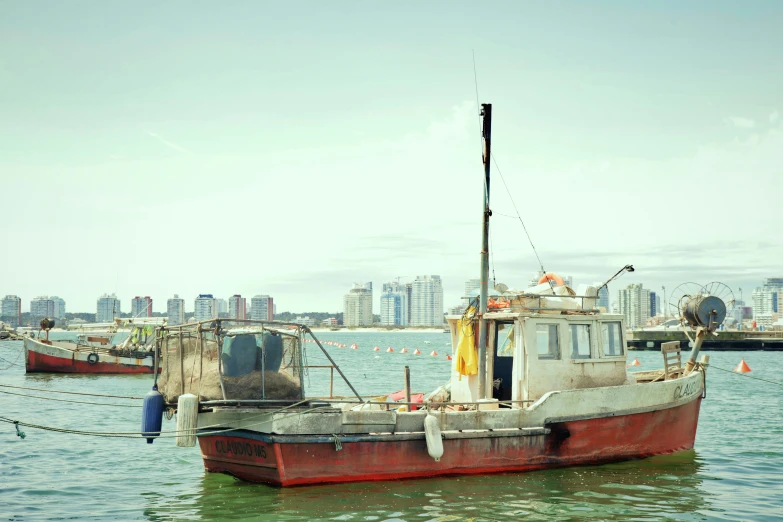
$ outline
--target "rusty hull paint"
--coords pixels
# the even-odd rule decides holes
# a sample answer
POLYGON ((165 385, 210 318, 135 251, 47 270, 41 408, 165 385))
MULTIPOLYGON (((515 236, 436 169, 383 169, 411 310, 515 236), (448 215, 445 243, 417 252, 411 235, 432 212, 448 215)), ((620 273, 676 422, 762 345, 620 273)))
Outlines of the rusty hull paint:
POLYGON ((371 441, 350 442, 350 436, 343 439, 341 451, 336 451, 334 442, 307 442, 308 436, 298 436, 303 442, 269 442, 269 436, 238 430, 230 435, 206 435, 198 438, 207 471, 227 473, 245 480, 283 486, 414 478, 448 475, 518 472, 577 465, 591 465, 639 458, 691 449, 695 439, 701 396, 692 401, 677 407, 648 412, 560 422, 546 426, 552 431, 547 435, 490 438, 486 437, 444 439, 444 456, 437 462, 428 457, 425 439, 375 442, 371 441))

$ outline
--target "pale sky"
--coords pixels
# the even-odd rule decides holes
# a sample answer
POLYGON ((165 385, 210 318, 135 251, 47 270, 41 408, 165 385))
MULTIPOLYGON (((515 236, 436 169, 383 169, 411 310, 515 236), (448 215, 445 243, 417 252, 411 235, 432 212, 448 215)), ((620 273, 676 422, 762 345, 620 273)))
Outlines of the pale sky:
MULTIPOLYGON (((374 281, 376 314, 381 283, 399 277, 410 281, 418 274, 438 274, 444 279, 446 308, 458 302, 465 279, 478 277, 482 186, 481 153, 472 57, 475 49, 480 101, 494 103, 493 152, 547 271, 573 276, 576 283, 604 280, 627 262, 637 267, 610 290, 638 281, 656 291, 687 281, 723 281, 748 298, 764 277, 783 276, 783 219, 783 2, 465 2, 453 1, 215 2, 23 1, 0 1, 0 203, 3 239, 0 243, 0 295, 20 294, 26 312, 31 298, 40 294, 64 297, 68 311, 94 312, 97 295, 116 291, 126 312, 134 295, 152 295, 158 312, 175 292, 191 303, 198 293, 274 296, 278 311, 342 311, 342 298, 353 282, 374 281)), ((493 247, 496 278, 512 287, 522 287, 538 266, 496 169, 492 171, 493 247)))

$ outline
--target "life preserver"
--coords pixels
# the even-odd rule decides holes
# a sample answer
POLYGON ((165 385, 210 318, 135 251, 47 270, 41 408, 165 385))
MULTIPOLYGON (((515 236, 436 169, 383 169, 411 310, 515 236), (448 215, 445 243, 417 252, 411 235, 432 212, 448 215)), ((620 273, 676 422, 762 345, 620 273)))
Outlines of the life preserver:
POLYGON ((88 355, 87 360, 89 364, 95 364, 98 362, 99 358, 98 354, 94 352, 88 355))
POLYGON ((554 273, 546 273, 539 279, 538 284, 543 284, 551 280, 555 282, 559 286, 564 286, 565 284, 563 278, 558 275, 554 273))

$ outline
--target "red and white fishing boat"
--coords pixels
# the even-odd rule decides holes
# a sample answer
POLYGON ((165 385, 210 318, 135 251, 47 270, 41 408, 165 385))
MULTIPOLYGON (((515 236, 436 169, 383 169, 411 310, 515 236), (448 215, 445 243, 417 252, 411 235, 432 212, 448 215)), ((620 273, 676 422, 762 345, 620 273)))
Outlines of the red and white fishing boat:
MULTIPOLYGON (((485 194, 480 300, 462 316, 448 317, 452 344, 453 366, 451 381, 427 396, 414 412, 412 402, 373 402, 356 395, 356 399, 306 398, 303 336, 314 336, 306 326, 289 327, 271 322, 237 326, 198 324, 163 328, 161 338, 166 344, 160 388, 168 405, 177 405, 181 445, 199 443, 206 470, 227 473, 245 480, 283 486, 505 472, 519 472, 565 466, 597 464, 688 450, 693 447, 706 380, 706 358, 696 361, 705 334, 714 331, 725 316, 725 304, 715 296, 696 294, 682 299, 682 321, 694 329, 694 344, 689 360, 682 364, 678 347, 666 346, 661 370, 628 373, 624 318, 595 308, 598 288, 589 288, 580 296, 548 274, 540 286, 522 293, 500 287, 490 306, 487 295, 489 195, 485 194)), ((488 190, 491 105, 483 105, 486 188, 488 190)), ((328 359, 330 354, 315 340, 328 359)))
POLYGON ((42 328, 46 333, 45 337, 36 338, 29 336, 24 338, 26 373, 73 373, 96 374, 147 374, 153 372, 153 355, 155 327, 151 325, 138 325, 131 328, 126 339, 114 346, 111 341, 115 333, 93 333, 79 334, 76 341, 56 340, 49 340, 49 328, 42 328))

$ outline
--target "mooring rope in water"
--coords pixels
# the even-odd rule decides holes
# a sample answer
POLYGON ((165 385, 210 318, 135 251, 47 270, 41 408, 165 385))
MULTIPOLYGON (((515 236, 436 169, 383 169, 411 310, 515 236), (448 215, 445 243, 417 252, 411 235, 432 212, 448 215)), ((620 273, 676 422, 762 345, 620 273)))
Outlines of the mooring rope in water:
POLYGON ((708 369, 714 368, 722 371, 734 374, 734 375, 744 377, 761 381, 777 385, 779 386, 783 386, 783 382, 779 382, 765 379, 756 377, 742 373, 738 373, 732 370, 721 368, 714 365, 710 363, 706 365, 708 369))
MULTIPOLYGON (((109 438, 126 438, 131 439, 148 438, 148 435, 142 435, 140 431, 128 432, 98 432, 82 430, 77 430, 27 423, 2 416, 0 416, 0 422, 8 423, 17 426, 21 426, 60 433, 109 438)), ((268 422, 267 418, 257 423, 245 424, 241 427, 230 428, 224 424, 218 424, 201 427, 201 430, 220 428, 210 432, 202 432, 198 435, 203 435, 224 434, 230 432, 242 430, 268 422)), ((176 438, 181 433, 192 433, 192 430, 161 430, 154 438, 176 438)), ((307 402, 309 400, 304 400, 276 410, 252 416, 251 418, 262 416, 267 417, 272 414, 279 413, 307 402)), ((320 406, 299 412, 289 414, 290 416, 303 414, 331 406, 320 406)))
POLYGON ((76 395, 110 398, 122 399, 143 400, 143 397, 110 395, 106 394, 99 394, 80 392, 67 391, 50 389, 46 389, 30 387, 19 386, 0 384, 0 387, 18 389, 56 393, 76 395))
POLYGON ((0 372, 1 371, 7 370, 16 365, 21 355, 24 351, 24 347, 22 345, 19 350, 16 357, 13 362, 8 361, 4 359, 6 362, 10 362, 9 366, 4 368, 0 368, 0 372))
POLYGON ((46 397, 34 395, 12 392, 0 390, 0 393, 14 395, 29 398, 33 398, 37 399, 71 403, 106 406, 140 408, 143 406, 136 404, 126 404, 104 403, 87 401, 83 401, 63 399, 59 399, 51 397, 46 397))

